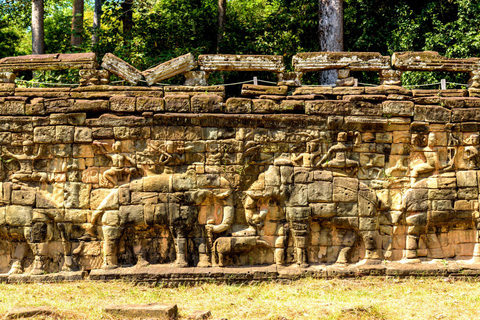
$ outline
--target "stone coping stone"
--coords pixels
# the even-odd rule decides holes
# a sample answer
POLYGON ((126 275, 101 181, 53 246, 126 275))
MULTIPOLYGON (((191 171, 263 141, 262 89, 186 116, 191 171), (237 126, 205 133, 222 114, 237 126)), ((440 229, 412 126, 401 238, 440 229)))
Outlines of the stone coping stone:
POLYGON ((12 274, 10 275, 6 274, 0 275, 0 282, 5 283, 46 283, 69 282, 84 280, 87 276, 89 274, 85 271, 79 271, 67 272, 63 271, 58 273, 51 273, 40 275, 18 274, 12 274))
POLYGON ((138 305, 140 304, 118 305, 110 305, 105 307, 105 312, 114 315, 119 316, 123 318, 151 318, 169 320, 173 319, 177 319, 177 311, 178 313, 177 305, 164 304, 156 303, 151 303, 147 304, 138 305))
POLYGON ((11 309, 4 315, 3 319, 14 319, 27 318, 41 316, 51 316, 56 314, 56 312, 51 309, 47 307, 15 307, 11 309))
POLYGON ((86 280, 95 281, 104 281, 121 280, 142 283, 154 283, 162 285, 194 284, 204 282, 229 283, 246 283, 264 281, 290 281, 308 277, 321 279, 336 278, 359 278, 368 276, 427 277, 476 277, 480 276, 480 263, 472 263, 468 261, 443 261, 424 261, 420 263, 384 262, 378 261, 378 264, 354 264, 345 266, 338 264, 325 264, 313 265, 306 268, 300 268, 295 265, 286 266, 266 265, 243 267, 221 267, 199 268, 195 267, 179 268, 169 265, 151 265, 144 267, 123 267, 105 270, 101 269, 91 270, 89 274, 85 271, 55 273, 40 275, 16 274, 10 275, 6 274, 0 275, 0 282, 7 283, 43 283, 66 282, 86 280))

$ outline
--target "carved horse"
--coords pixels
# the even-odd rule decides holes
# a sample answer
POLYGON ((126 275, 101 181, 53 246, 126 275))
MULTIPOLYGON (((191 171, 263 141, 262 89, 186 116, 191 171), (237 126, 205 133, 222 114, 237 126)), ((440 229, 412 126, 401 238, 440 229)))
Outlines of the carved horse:
MULTIPOLYGON (((477 177, 477 171, 471 170, 463 171, 444 173, 426 178, 416 183, 409 189, 404 194, 402 207, 405 214, 407 227, 406 248, 404 257, 406 262, 420 262, 417 251, 420 237, 421 235, 428 234, 431 243, 439 243, 435 231, 436 227, 446 227, 454 225, 464 225, 467 227, 473 228, 477 231, 480 226, 480 219, 478 209, 478 201, 479 187, 477 177)), ((473 257, 474 260, 479 260, 480 248, 479 240, 477 235, 473 257)), ((441 248, 439 245, 434 249, 440 250, 434 257, 440 258, 444 258, 441 248)))
MULTIPOLYGON (((118 242, 126 226, 145 227, 157 225, 168 227, 174 239, 176 255, 175 265, 179 267, 188 267, 188 254, 189 256, 187 241, 190 235, 199 224, 205 226, 207 235, 196 238, 199 254, 199 266, 210 266, 209 248, 211 244, 205 242, 213 241, 213 233, 219 233, 228 229, 233 221, 233 198, 229 182, 224 178, 217 175, 197 175, 192 169, 182 174, 174 174, 166 173, 144 177, 136 180, 112 190, 103 200, 95 211, 91 224, 95 224, 100 217, 104 241, 104 263, 103 268, 117 268, 117 260, 118 242), (142 197, 139 202, 132 204, 133 196, 135 192, 142 197)), ((139 263, 145 261, 141 248, 135 250, 139 263)))

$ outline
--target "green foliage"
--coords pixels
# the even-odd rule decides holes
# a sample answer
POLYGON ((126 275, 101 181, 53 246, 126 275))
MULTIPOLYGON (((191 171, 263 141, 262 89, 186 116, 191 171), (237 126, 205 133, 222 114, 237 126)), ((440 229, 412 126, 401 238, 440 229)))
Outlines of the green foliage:
MULTIPOLYGON (((70 47, 72 0, 45 0, 45 33, 46 53, 96 51, 100 58, 109 51, 143 70, 188 52, 195 54, 215 53, 217 49, 217 0, 150 0, 134 1, 133 12, 133 28, 130 34, 124 34, 122 22, 125 14, 121 5, 124 0, 104 0, 99 44, 92 48, 91 44, 93 0, 86 1, 86 7, 83 45, 78 48, 70 47)), ((395 52, 433 50, 448 57, 477 57, 480 53, 480 3, 476 0, 344 0, 344 42, 346 51, 370 51, 389 55, 395 52)), ((318 0, 228 0, 226 26, 223 41, 219 48, 222 53, 283 55, 289 71, 292 56, 298 52, 318 52, 318 0)), ((31 45, 30 30, 31 0, 4 0, 5 4, 0 5, 0 56, 27 54, 31 45)), ((416 84, 437 82, 443 77, 452 82, 466 83, 468 76, 460 75, 412 72, 404 75, 404 84, 416 84)), ((249 80, 254 75, 249 73, 225 73, 210 75, 211 83, 225 83, 249 80)), ((367 73, 359 75, 361 82, 378 83, 378 75, 367 73)), ((304 76, 304 83, 315 84, 319 76, 313 74, 304 76)), ((258 75, 261 79, 275 81, 275 76, 271 74, 258 75)), ((169 83, 179 83, 183 81, 182 77, 175 77, 169 83)))

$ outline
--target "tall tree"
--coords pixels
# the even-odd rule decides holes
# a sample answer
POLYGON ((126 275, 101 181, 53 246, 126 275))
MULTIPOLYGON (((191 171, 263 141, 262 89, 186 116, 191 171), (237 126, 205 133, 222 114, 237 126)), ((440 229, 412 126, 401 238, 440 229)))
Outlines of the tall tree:
POLYGON ((225 0, 218 0, 218 23, 217 44, 217 53, 221 52, 220 51, 220 47, 223 41, 225 29, 226 17, 226 11, 227 1, 225 0))
POLYGON ((41 54, 45 53, 44 36, 44 4, 43 0, 32 0, 32 54, 41 54))
MULTIPOLYGON (((343 0, 319 0, 319 38, 320 52, 329 51, 334 52, 343 51, 343 0)), ((333 70, 331 71, 326 71, 321 73, 320 80, 320 84, 334 84, 338 77, 338 73, 333 70)))
POLYGON ((93 23, 92 28, 93 26, 92 37, 92 45, 97 45, 99 41, 99 32, 101 23, 102 5, 102 1, 100 0, 95 0, 93 23))
POLYGON ((123 15, 122 13, 123 33, 124 41, 125 41, 132 36, 133 22, 133 9, 132 11, 133 4, 133 0, 124 0, 122 3, 122 7, 123 15))
POLYGON ((74 46, 79 46, 82 44, 83 40, 82 36, 83 30, 84 8, 84 0, 74 0, 73 3, 72 29, 71 40, 71 45, 74 46))

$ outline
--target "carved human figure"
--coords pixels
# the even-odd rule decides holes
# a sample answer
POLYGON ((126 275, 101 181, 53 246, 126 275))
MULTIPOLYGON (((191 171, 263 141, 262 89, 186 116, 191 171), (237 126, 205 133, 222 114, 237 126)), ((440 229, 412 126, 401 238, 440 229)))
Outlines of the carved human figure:
POLYGON ((355 133, 355 141, 354 145, 347 143, 348 137, 347 132, 340 132, 337 137, 337 143, 331 147, 328 151, 316 165, 316 167, 320 166, 324 167, 333 168, 350 168, 359 166, 359 162, 355 160, 348 158, 348 152, 352 150, 353 146, 355 146, 359 144, 361 140, 359 131, 355 133))
POLYGON ((34 142, 30 140, 23 141, 23 154, 12 154, 5 146, 3 149, 4 154, 18 161, 20 166, 20 170, 13 174, 12 174, 11 178, 12 182, 17 183, 21 181, 45 181, 47 178, 47 174, 42 172, 34 172, 34 161, 40 157, 44 151, 45 146, 41 145, 35 154, 34 149, 34 142))
POLYGON ((432 131, 428 136, 427 145, 422 151, 425 157, 426 161, 421 163, 415 164, 412 166, 411 177, 411 185, 413 186, 419 174, 423 174, 433 172, 436 168, 439 161, 438 155, 434 148, 436 141, 435 135, 432 131))
POLYGON ((118 186, 118 181, 123 179, 122 175, 126 173, 127 177, 126 180, 129 181, 131 173, 136 169, 132 168, 126 167, 128 161, 131 165, 135 164, 135 160, 129 156, 124 153, 121 153, 121 148, 122 144, 121 141, 117 141, 112 145, 113 153, 108 153, 104 146, 109 144, 104 142, 94 141, 93 144, 99 147, 102 152, 112 161, 112 167, 103 173, 104 178, 110 182, 114 186, 118 186))
POLYGON ((479 152, 480 136, 477 134, 472 134, 470 137, 465 140, 465 143, 469 145, 465 147, 464 154, 464 159, 468 168, 471 169, 475 169, 479 167, 479 152))
POLYGON ((321 149, 316 151, 317 147, 317 143, 315 141, 311 141, 306 143, 306 152, 300 154, 292 159, 293 164, 296 165, 308 168, 312 166, 314 159, 321 153, 321 149))

